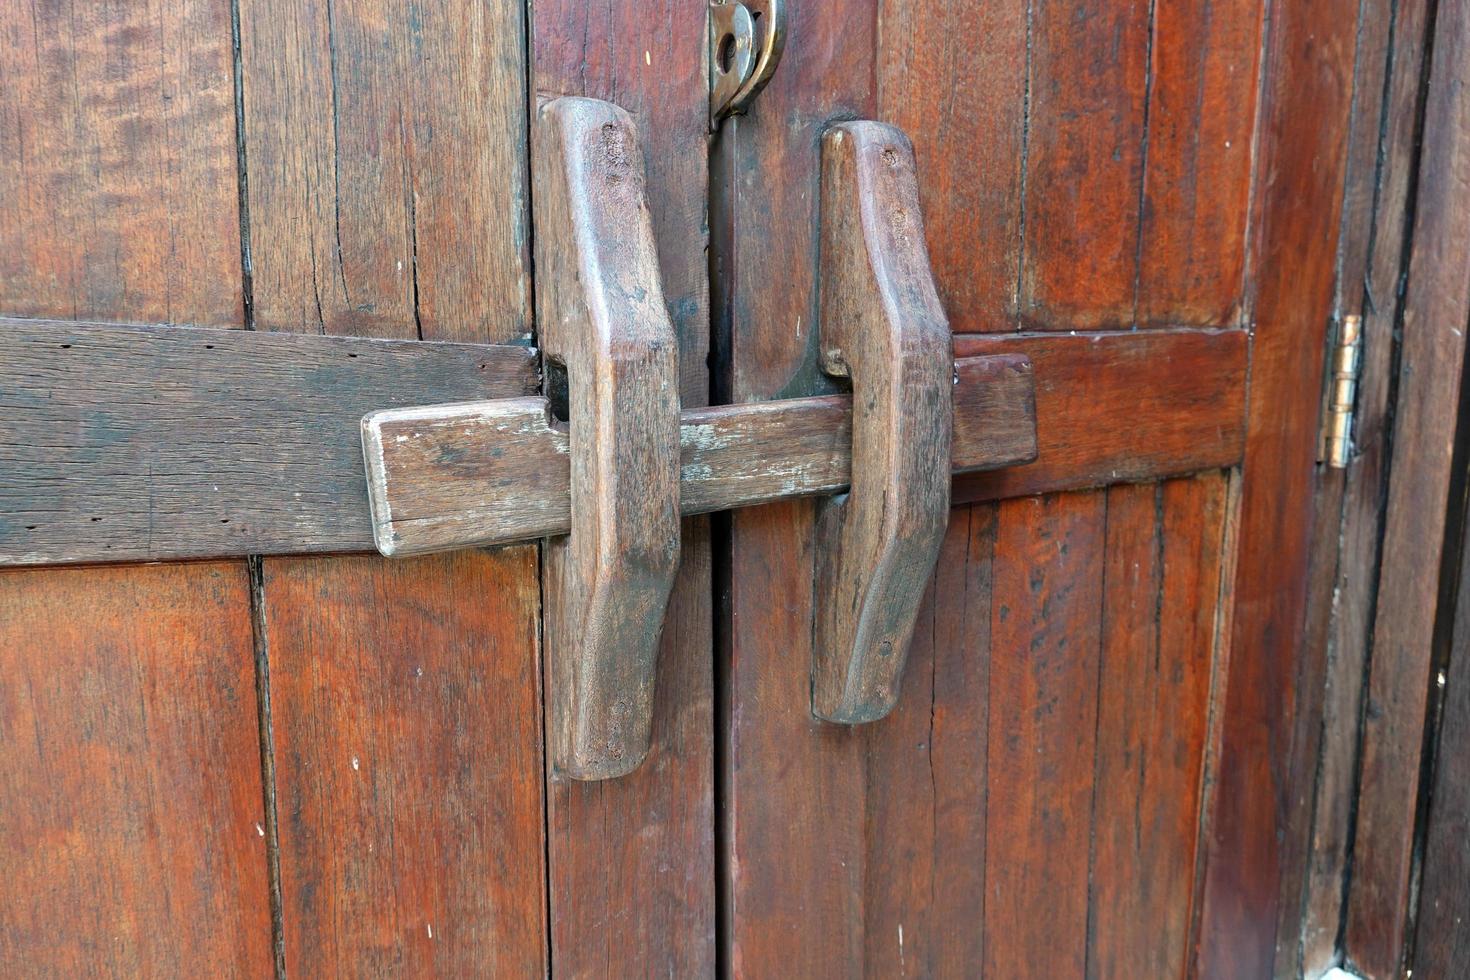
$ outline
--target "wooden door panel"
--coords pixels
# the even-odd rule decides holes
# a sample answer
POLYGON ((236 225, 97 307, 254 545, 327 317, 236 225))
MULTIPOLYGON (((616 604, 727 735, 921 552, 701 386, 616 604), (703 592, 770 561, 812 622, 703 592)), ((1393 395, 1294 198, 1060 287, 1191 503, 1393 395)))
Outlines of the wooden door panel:
MULTIPOLYGON (((43 976, 85 973, 262 976, 272 969, 271 927, 248 578, 243 560, 218 563, 0 572, 0 772, 1 867, 9 883, 0 906, 0 960, 43 976)), ((222 0, 123 5, 3 5, 0 15, 0 315, 239 326, 242 315, 230 6, 222 0)))
MULTIPOLYGON (((287 973, 377 975, 401 970, 450 974, 494 968, 535 973, 545 969, 544 825, 539 696, 539 582, 534 550, 515 548, 412 561, 366 557, 263 561, 259 598, 271 724, 267 733, 274 792, 273 839, 278 841, 281 938, 287 973)), ((239 4, 246 238, 251 272, 250 306, 254 328, 489 343, 527 340, 531 329, 524 15, 518 4, 459 2, 427 8, 384 2, 329 5, 244 0, 239 4)))
POLYGON ((273 968, 270 911, 248 583, 244 561, 219 563, 12 571, 0 576, 0 821, 4 898, 0 902, 0 960, 27 976, 266 976, 273 968))

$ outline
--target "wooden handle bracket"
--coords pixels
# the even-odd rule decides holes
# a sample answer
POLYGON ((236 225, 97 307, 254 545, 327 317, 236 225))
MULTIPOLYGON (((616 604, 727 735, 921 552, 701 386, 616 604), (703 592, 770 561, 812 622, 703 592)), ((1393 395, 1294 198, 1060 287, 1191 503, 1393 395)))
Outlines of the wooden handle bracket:
POLYGON ((640 763, 649 748, 658 639, 679 559, 679 417, 677 341, 664 302, 650 217, 644 195, 644 161, 631 118, 611 103, 582 98, 558 98, 539 108, 535 146, 537 310, 546 357, 565 366, 568 381, 571 535, 548 542, 545 564, 550 752, 557 771, 576 779, 603 779, 627 773, 640 763))
POLYGON ((816 716, 848 725, 883 718, 897 702, 901 674, 922 594, 935 563, 948 521, 953 422, 951 333, 930 273, 911 145, 900 129, 864 120, 833 126, 823 137, 821 182, 820 339, 824 371, 849 378, 853 388, 852 477, 850 493, 820 503, 815 543, 817 558, 812 696, 816 716))

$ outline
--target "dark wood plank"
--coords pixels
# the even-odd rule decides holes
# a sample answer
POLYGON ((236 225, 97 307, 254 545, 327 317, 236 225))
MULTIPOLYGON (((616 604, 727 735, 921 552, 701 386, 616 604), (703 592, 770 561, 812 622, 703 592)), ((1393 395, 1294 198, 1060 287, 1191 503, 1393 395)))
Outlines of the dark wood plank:
POLYGON ((972 335, 955 337, 955 356, 1022 353, 1032 360, 1036 387, 1038 454, 1034 463, 961 478, 954 489, 955 501, 993 499, 1127 481, 1140 481, 1233 465, 1241 459, 1244 441, 1248 337, 1244 331, 1198 331, 1182 330, 1124 334, 1035 335, 1010 337, 972 335))
POLYGON ((515 347, 374 341, 171 327, 157 328, 0 319, 0 463, 11 475, 0 488, 0 564, 139 560, 243 554, 367 550, 373 546, 357 424, 362 414, 378 407, 527 393, 539 383, 532 351, 515 347))
POLYGON ((1135 319, 1139 326, 1227 326, 1241 322, 1256 112, 1263 5, 1253 0, 1227 0, 1209 3, 1154 3, 1150 45, 1149 84, 1135 319))
MULTIPOLYGON (((559 975, 709 975, 715 973, 713 682, 708 520, 684 520, 681 527, 683 561, 669 604, 660 653, 651 751, 643 766, 630 775, 595 787, 553 777, 548 781, 553 972, 559 975)), ((632 114, 645 152, 648 197, 666 305, 679 341, 680 399, 685 408, 706 405, 709 391, 708 110, 703 45, 708 6, 679 0, 623 0, 590 5, 579 0, 539 0, 533 6, 533 87, 542 95, 579 95, 610 100, 632 114)))
POLYGON ((253 309, 256 328, 344 334, 488 342, 530 338, 530 305, 524 18, 520 5, 463 1, 416 6, 387 2, 306 5, 278 0, 238 0, 253 309))
POLYGON ((1105 491, 1005 500, 997 510, 991 632, 992 649, 1008 653, 991 657, 989 714, 984 972, 996 976, 1083 976, 1086 963, 1092 794, 1097 728, 1099 645, 1103 606, 1102 577, 1088 573, 1104 561, 1105 491))
POLYGON ((0 958, 14 975, 63 977, 89 975, 268 976, 273 966, 248 579, 243 561, 225 564, 7 571, 0 575, 0 795, 0 873, 4 873, 6 898, 0 905, 0 958))
POLYGON ((1293 829, 1292 788, 1308 782, 1315 761, 1295 758, 1293 749, 1313 501, 1312 497, 1325 333, 1332 314, 1339 217, 1351 94, 1351 70, 1358 4, 1349 0, 1310 0, 1304 3, 1272 3, 1267 11, 1272 29, 1266 35, 1254 199, 1246 301, 1254 328, 1238 532, 1239 549, 1230 583, 1229 670, 1221 708, 1219 766, 1212 777, 1202 915, 1195 970, 1203 977, 1267 976, 1273 969, 1281 897, 1284 839, 1293 829))
POLYGON ((529 975, 544 970, 545 905, 539 698, 537 557, 532 547, 491 554, 473 551, 389 563, 377 557, 281 559, 264 563, 262 610, 271 657, 271 701, 281 840, 281 884, 287 975, 334 976, 350 974, 529 975))
POLYGON ((242 309, 230 9, 225 0, 151 1, 117 6, 7 3, 0 12, 0 87, 6 94, 0 129, 0 311, 8 315, 238 325, 242 309))
POLYGON ((1373 0, 1362 5, 1343 211, 1338 306, 1346 312, 1361 311, 1364 340, 1353 427, 1354 451, 1347 470, 1324 473, 1317 507, 1332 510, 1330 525, 1314 536, 1313 561, 1323 569, 1322 585, 1311 594, 1316 621, 1330 620, 1321 633, 1306 636, 1305 650, 1331 660, 1308 678, 1319 678, 1320 708, 1306 703, 1300 724, 1308 744, 1320 732, 1320 761, 1308 855, 1301 860, 1305 880, 1288 894, 1282 913, 1293 918, 1278 945, 1278 969, 1317 974, 1337 963, 1357 777, 1363 686, 1378 577, 1382 503, 1386 490, 1395 327, 1410 215, 1410 193, 1417 162, 1423 56, 1430 4, 1423 0, 1373 0), (1301 891, 1304 910, 1297 943, 1293 896, 1301 891))
POLYGON ((813 712, 824 720, 849 724, 879 720, 893 708, 920 600, 942 543, 949 513, 954 374, 951 335, 929 268, 911 146, 902 132, 886 124, 860 120, 831 127, 823 136, 820 270, 822 367, 829 374, 848 378, 853 387, 852 489, 818 504, 816 594, 827 599, 819 605, 814 626, 813 712))
POLYGON ((1094 795, 1089 974, 1104 977, 1180 976, 1188 972, 1198 831, 1209 718, 1209 700, 1216 662, 1216 625, 1223 557, 1227 479, 1217 472, 1161 484, 1115 487, 1108 490, 1107 543, 1094 795))
POLYGON ((1412 964, 1413 975, 1423 977, 1454 977, 1470 959, 1470 866, 1470 567, 1466 567, 1470 552, 1462 543, 1458 563, 1458 589, 1454 601, 1448 668, 1435 677, 1444 694, 1429 804, 1412 964))
MULTIPOLYGON (((547 399, 534 397, 384 411, 364 419, 363 436, 377 548, 385 554, 414 554, 465 546, 499 544, 565 534, 572 528, 568 429, 553 421, 547 399)), ((679 508, 684 515, 704 514, 787 498, 840 492, 851 483, 851 395, 834 395, 682 410, 679 508)), ((1021 354, 955 361, 952 391, 955 417, 950 469, 960 474, 1032 461, 1036 453, 1035 412, 1030 362, 1021 354)))
POLYGON ((877 56, 878 118, 898 124, 913 140, 933 271, 944 307, 956 334, 1016 329, 1022 214, 1022 172, 1025 160, 1027 25, 1032 5, 1024 0, 980 4, 951 2, 914 3, 909 0, 878 0, 878 15, 883 39, 877 56))
MULTIPOLYGON (((1069 3, 1035 3, 1028 9, 1027 40, 1028 125, 1026 130, 1019 310, 1023 326, 1036 329, 1099 329, 1132 324, 1138 264, 1141 192, 1144 165, 1151 3, 1079 0, 1069 3)), ((985 70, 976 61, 969 70, 985 70)))
POLYGON ((995 505, 979 505, 955 510, 910 648, 903 699, 883 724, 865 728, 867 784, 864 903, 864 965, 872 976, 965 976, 984 961, 986 930, 977 927, 977 917, 985 906, 987 790, 995 505))
POLYGON ((1432 61, 1428 73, 1419 187, 1402 318, 1392 442, 1395 464, 1389 478, 1365 718, 1363 728, 1351 891, 1348 896, 1345 941, 1350 961, 1371 977, 1396 974, 1404 960, 1414 838, 1411 801, 1417 799, 1442 555, 1453 467, 1453 438, 1470 313, 1470 221, 1470 100, 1463 94, 1470 77, 1470 2, 1448 0, 1436 8, 1432 61))
POLYGON ((643 153, 630 115, 610 102, 563 96, 539 106, 534 127, 536 309, 548 367, 559 362, 568 374, 571 534, 546 543, 543 568, 546 632, 548 758, 553 771, 576 780, 610 779, 633 771, 647 754, 651 732, 658 641, 680 556, 678 344, 665 308, 645 195, 643 153))
MULTIPOLYGON (((263 562, 263 622, 270 675, 289 679, 270 699, 273 729, 299 733, 289 752, 274 748, 286 971, 374 974, 395 966, 428 971, 442 958, 445 973, 545 972, 544 855, 534 828, 544 826, 534 624, 537 568, 525 548, 398 564, 375 558, 263 562), (309 678, 337 653, 334 637, 363 652, 366 669, 391 656, 399 671, 365 669, 352 675, 350 703, 290 678, 309 678), (348 764, 367 744, 380 747, 367 788, 338 801, 322 773, 361 778, 348 764), (405 670, 436 663, 444 676, 408 712, 383 710, 404 697, 405 670), (458 859, 447 847, 500 833, 516 847, 473 849, 458 859), (484 671, 514 670, 507 693, 469 672, 473 665, 484 671), (321 596, 344 607, 334 621, 317 621, 321 596), (495 738, 464 743, 470 724, 487 725, 495 738), (352 598, 373 598, 377 607, 351 607, 352 598), (332 838, 357 842, 350 849, 322 844, 332 838), (499 652, 484 662, 487 636, 499 652)), ((253 322, 257 329, 499 343, 530 336, 529 215, 525 10, 518 4, 463 1, 420 7, 386 1, 306 6, 280 0, 240 0, 239 15, 253 322)))

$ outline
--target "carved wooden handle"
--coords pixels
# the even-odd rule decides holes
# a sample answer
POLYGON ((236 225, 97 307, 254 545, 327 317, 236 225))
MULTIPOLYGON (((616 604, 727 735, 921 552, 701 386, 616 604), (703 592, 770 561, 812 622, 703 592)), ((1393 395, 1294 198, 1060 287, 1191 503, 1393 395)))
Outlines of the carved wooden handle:
POLYGON ((902 670, 922 594, 935 563, 948 521, 954 378, 950 330, 935 289, 927 255, 911 145, 901 130, 872 121, 836 125, 823 136, 821 185, 820 336, 824 371, 852 379, 853 397, 851 490, 820 505, 817 526, 816 627, 812 688, 814 713, 825 720, 852 724, 880 719, 896 704, 902 670))
POLYGON ((572 525, 569 537, 548 541, 546 555, 549 742, 555 768, 576 779, 607 779, 633 770, 649 748, 657 645, 679 557, 679 419, 677 341, 664 304, 654 239, 644 193, 644 165, 634 126, 625 111, 609 103, 583 98, 559 98, 540 108, 534 149, 537 309, 546 356, 565 365, 568 379, 572 525))

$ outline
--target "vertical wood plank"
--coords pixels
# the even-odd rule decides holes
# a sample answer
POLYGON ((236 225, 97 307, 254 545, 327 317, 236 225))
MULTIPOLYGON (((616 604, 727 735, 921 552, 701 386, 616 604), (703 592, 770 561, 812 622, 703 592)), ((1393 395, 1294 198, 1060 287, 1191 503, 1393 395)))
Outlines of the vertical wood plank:
POLYGON ((914 3, 903 0, 881 0, 879 5, 878 118, 899 125, 913 141, 933 273, 952 328, 956 333, 1010 330, 1016 326, 1025 128, 1028 1, 1008 0, 998 3, 914 3))
MULTIPOLYGON (((682 563, 668 607, 660 646, 651 753, 636 771, 617 780, 591 784, 549 777, 548 810, 553 973, 574 976, 643 975, 702 976, 715 971, 714 724, 709 520, 700 517, 681 523, 682 563)), ((532 5, 533 73, 536 96, 579 95, 611 100, 633 116, 645 158, 647 194, 659 256, 664 296, 679 342, 681 404, 706 405, 709 391, 708 154, 703 43, 707 8, 680 0, 627 0, 594 6, 576 0, 540 0, 532 5)))
POLYGON ((952 512, 947 536, 909 654, 903 698, 883 724, 866 727, 868 792, 867 796, 864 964, 869 976, 964 976, 983 962, 986 933, 977 924, 985 906, 987 776, 992 564, 995 529, 995 505, 979 505, 952 512))
POLYGON ((228 0, 148 1, 123 5, 54 3, 6 4, 0 15, 0 169, 0 309, 10 315, 236 325, 241 311, 230 14, 228 0))
POLYGON ((1369 976, 1397 975, 1404 961, 1414 834, 1413 801, 1417 798, 1440 584, 1441 562, 1453 470, 1453 446, 1470 308, 1470 220, 1470 100, 1464 93, 1470 81, 1470 2, 1448 0, 1437 7, 1426 95, 1419 190, 1402 318, 1392 444, 1396 461, 1389 478, 1360 767, 1352 885, 1348 898, 1345 943, 1349 960, 1369 976))
POLYGON ((1274 0, 1267 11, 1263 103, 1258 137, 1258 183, 1247 263, 1255 278, 1246 295, 1255 321, 1247 439, 1239 514, 1239 548, 1231 590, 1230 665, 1221 711, 1221 753, 1208 822, 1207 862, 1196 969, 1201 977, 1266 976, 1272 971, 1281 901, 1284 837, 1294 829, 1291 791, 1315 763, 1294 757, 1293 743, 1313 501, 1312 484, 1325 330, 1330 319, 1351 92, 1350 78, 1357 12, 1355 0, 1274 0))
POLYGON ((276 560, 264 564, 262 609, 271 659, 271 697, 281 845, 281 890, 288 975, 528 975, 544 970, 544 912, 540 744, 533 736, 540 720, 536 551, 525 546, 498 553, 472 551, 396 561, 367 557, 276 560))
MULTIPOLYGON (((544 824, 536 619, 539 603, 534 550, 523 548, 406 562, 367 558, 264 562, 261 586, 270 678, 286 970, 309 976, 317 966, 348 974, 407 969, 449 973, 545 971, 544 824), (343 665, 349 651, 363 667, 323 687, 324 671, 343 665), (410 697, 415 710, 387 711, 410 697)), ((526 32, 522 6, 500 3, 302 5, 274 0, 240 0, 244 152, 255 328, 483 342, 509 342, 529 337, 526 32)))
POLYGON ((530 336, 524 19, 520 4, 501 2, 305 4, 267 0, 239 0, 251 267, 256 328, 393 337, 418 335, 439 340, 502 342, 530 336))
MULTIPOLYGON (((813 506, 800 501, 732 513, 726 566, 728 643, 721 659, 723 929, 730 970, 737 976, 851 976, 863 972, 864 740, 857 730, 816 722, 811 712, 813 588, 813 506)), ((787 51, 801 54, 785 60, 747 115, 726 121, 713 149, 712 261, 722 401, 739 402, 815 393, 828 387, 817 366, 815 272, 820 136, 831 119, 871 117, 875 111, 876 5, 868 0, 857 4, 789 4, 787 51)))
POLYGON ((1138 270, 1136 322, 1141 326, 1192 325, 1223 326, 1237 321, 1242 310, 1246 234, 1248 230, 1260 40, 1264 5, 1252 0, 1228 0, 1206 3, 1156 3, 1152 42, 1138 270))
MULTIPOLYGON (((0 862, 11 898, 0 907, 0 959, 14 972, 62 977, 87 973, 264 976, 272 971, 271 922, 248 582, 243 562, 8 572, 0 576, 0 770, 0 862)), ((230 18, 227 0, 127 4, 7 4, 0 8, 0 289, 0 314, 239 325, 242 310, 230 18)))
POLYGON ((991 660, 986 836, 985 974, 996 976, 1082 976, 1086 965, 1089 888, 1089 847, 1098 707, 1098 672, 1103 590, 1102 578, 1090 572, 1103 562, 1106 492, 1094 491, 1002 501, 997 517, 991 635, 994 650, 1008 652, 991 660))
POLYGON ((1089 975, 1103 977, 1178 976, 1187 972, 1201 794, 1224 528, 1226 480, 1217 473, 1155 485, 1115 487, 1108 491, 1108 523, 1094 805, 1089 975))
POLYGON ((1020 319, 1026 327, 1037 329, 1093 329, 1132 324, 1140 229, 1139 210, 1147 132, 1148 63, 1153 5, 1142 0, 1031 0, 1027 73, 1029 115, 1026 142, 1022 230, 1024 252, 1020 278, 1020 319))
POLYGON ((0 867, 7 897, 0 905, 0 957, 10 972, 32 976, 128 975, 268 975, 273 967, 247 575, 242 562, 9 572, 0 574, 0 782, 0 867))

